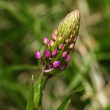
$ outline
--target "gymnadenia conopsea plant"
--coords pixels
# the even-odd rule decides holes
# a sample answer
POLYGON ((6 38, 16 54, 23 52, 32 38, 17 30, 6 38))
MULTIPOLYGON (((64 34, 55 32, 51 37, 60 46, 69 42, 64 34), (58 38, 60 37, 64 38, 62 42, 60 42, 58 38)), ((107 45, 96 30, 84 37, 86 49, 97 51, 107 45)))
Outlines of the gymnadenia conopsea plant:
MULTIPOLYGON (((75 10, 75 11, 69 13, 59 24, 53 31, 49 38, 45 37, 44 36, 43 42, 45 46, 44 52, 41 55, 40 51, 36 50, 36 52, 35 56, 41 63, 42 72, 34 88, 34 91, 32 86, 30 87, 29 98, 31 99, 28 99, 27 110, 30 110, 30 108, 33 110, 37 110, 41 109, 42 110, 42 97, 44 88, 48 80, 53 77, 57 75, 67 67, 68 63, 68 62, 71 58, 71 54, 73 53, 75 46, 76 40, 77 40, 80 23, 80 15, 79 10, 75 10), (32 105, 33 103, 33 106, 29 106, 32 105)), ((74 91, 68 96, 67 100, 66 100, 68 104, 68 102, 74 92, 76 92, 82 89, 84 87, 81 87, 74 91)), ((62 107, 65 109, 66 105, 62 103, 57 110, 63 110, 62 107)), ((33 86, 33 76, 31 82, 33 86)))

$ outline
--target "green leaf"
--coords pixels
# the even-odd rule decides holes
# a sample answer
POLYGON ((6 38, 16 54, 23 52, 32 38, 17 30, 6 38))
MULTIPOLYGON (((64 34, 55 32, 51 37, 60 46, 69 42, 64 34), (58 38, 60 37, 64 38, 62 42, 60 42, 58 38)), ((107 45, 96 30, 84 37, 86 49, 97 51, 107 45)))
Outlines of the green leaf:
POLYGON ((9 70, 10 72, 15 71, 27 70, 34 69, 40 69, 40 67, 36 65, 13 65, 9 67, 5 70, 8 72, 9 70))
POLYGON ((34 97, 34 93, 33 80, 33 75, 31 79, 31 83, 30 87, 28 100, 26 110, 34 110, 33 97, 34 99, 33 95, 34 97))
POLYGON ((38 109, 39 108, 39 104, 41 97, 41 91, 42 93, 41 88, 41 83, 44 71, 45 67, 45 65, 40 76, 35 86, 34 91, 34 108, 38 109))
POLYGON ((67 110, 68 107, 70 103, 72 95, 77 92, 81 91, 85 86, 86 85, 82 86, 76 89, 72 92, 66 97, 58 108, 57 110, 67 110))

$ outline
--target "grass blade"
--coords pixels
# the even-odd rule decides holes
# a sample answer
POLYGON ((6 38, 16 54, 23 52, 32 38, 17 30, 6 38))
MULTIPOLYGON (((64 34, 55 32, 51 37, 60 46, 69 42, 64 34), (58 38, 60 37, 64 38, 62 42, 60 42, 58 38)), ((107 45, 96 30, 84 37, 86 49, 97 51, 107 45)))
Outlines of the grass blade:
POLYGON ((82 86, 76 89, 72 92, 66 97, 58 108, 57 110, 67 110, 68 107, 70 103, 72 95, 76 93, 77 92, 81 91, 85 86, 86 85, 82 86))
POLYGON ((34 99, 33 95, 34 97, 34 93, 33 80, 33 75, 31 79, 31 83, 30 87, 28 100, 26 110, 34 110, 33 97, 34 99))

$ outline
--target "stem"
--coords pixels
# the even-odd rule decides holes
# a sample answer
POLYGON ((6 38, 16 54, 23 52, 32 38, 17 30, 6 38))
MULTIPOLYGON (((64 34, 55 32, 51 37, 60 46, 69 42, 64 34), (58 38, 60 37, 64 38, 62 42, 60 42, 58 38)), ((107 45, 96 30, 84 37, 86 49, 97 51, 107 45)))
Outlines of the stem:
POLYGON ((44 91, 44 89, 48 80, 49 75, 46 75, 44 79, 42 79, 41 88, 41 97, 40 102, 41 110, 42 110, 42 99, 44 91))

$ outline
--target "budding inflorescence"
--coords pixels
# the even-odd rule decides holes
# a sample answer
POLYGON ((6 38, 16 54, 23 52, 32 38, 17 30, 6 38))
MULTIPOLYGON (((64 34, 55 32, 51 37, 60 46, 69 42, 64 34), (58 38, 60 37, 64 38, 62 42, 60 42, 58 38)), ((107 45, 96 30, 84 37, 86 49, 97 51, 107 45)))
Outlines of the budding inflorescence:
POLYGON ((79 29, 80 21, 80 15, 79 10, 76 10, 72 12, 67 15, 60 23, 56 29, 55 28, 52 34, 49 39, 45 37, 44 38, 43 43, 44 41, 45 47, 44 52, 42 56, 41 55, 39 51, 37 49, 36 53, 36 57, 37 59, 41 59, 42 69, 45 64, 46 66, 46 70, 45 68, 44 73, 52 74, 52 75, 57 72, 60 71, 64 71, 67 66, 67 64, 71 57, 70 54, 74 51, 74 47, 77 39, 79 29))

